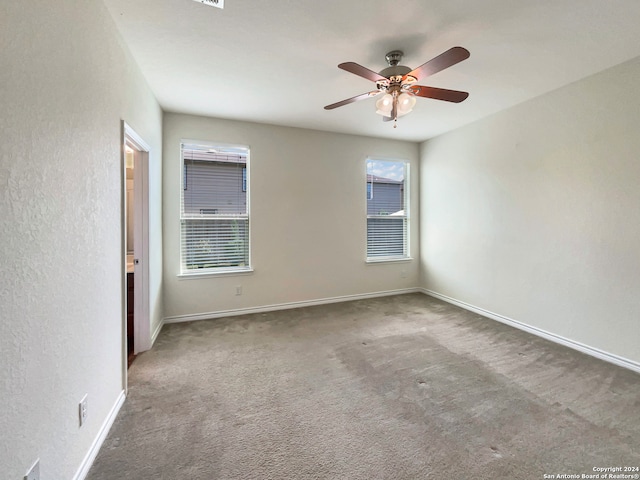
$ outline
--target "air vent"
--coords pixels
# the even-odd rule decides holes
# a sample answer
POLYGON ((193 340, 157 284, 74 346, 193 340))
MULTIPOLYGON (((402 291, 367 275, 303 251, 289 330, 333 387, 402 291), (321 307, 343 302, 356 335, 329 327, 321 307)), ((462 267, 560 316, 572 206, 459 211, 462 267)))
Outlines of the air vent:
POLYGON ((224 0, 193 0, 195 1, 206 5, 215 7, 220 8, 224 8, 224 0))

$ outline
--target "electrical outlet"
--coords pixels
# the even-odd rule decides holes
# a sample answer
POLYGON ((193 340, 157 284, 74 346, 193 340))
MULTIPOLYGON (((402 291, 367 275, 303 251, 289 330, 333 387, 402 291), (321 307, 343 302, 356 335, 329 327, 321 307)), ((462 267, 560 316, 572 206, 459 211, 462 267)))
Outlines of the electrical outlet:
POLYGON ((236 294, 237 296, 242 295, 242 285, 237 285, 236 288, 236 294))
POLYGON ((79 404, 79 426, 81 427, 86 421, 88 413, 88 409, 87 396, 86 394, 82 399, 79 404))
POLYGON ((38 458, 23 478, 25 480, 40 480, 40 475, 39 460, 38 458))
POLYGON ((401 278, 406 278, 407 274, 406 270, 402 270, 401 273, 401 278))

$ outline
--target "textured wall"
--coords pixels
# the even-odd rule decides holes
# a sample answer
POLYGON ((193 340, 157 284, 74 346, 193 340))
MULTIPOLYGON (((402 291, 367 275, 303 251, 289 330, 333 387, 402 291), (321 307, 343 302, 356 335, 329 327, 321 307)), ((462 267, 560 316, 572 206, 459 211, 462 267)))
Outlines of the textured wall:
POLYGON ((413 262, 366 265, 366 178, 365 161, 367 156, 405 159, 411 162, 413 176, 411 180, 414 221, 418 220, 418 145, 414 143, 385 140, 168 113, 164 117, 164 224, 165 228, 164 287, 167 316, 192 315, 219 311, 415 287, 418 281, 418 229, 413 227, 411 237, 413 262), (179 280, 179 213, 181 180, 180 139, 194 139, 250 146, 252 263, 255 271, 252 275, 179 280), (243 295, 235 296, 235 285, 243 285, 243 295))
POLYGON ((640 361, 638 320, 640 316, 640 198, 638 153, 640 149, 640 102, 634 93, 640 73, 640 58, 619 66, 430 141, 421 146, 421 234, 423 285, 428 289, 564 337, 636 361, 640 361))
POLYGON ((54 2, 2 2, 0 9, 0 128, 2 132, 0 144, 0 259, 2 270, 0 285, 0 479, 20 479, 36 458, 40 457, 42 479, 72 479, 123 387, 122 346, 121 168, 120 155, 121 119, 126 120, 151 146, 151 205, 152 315, 157 323, 162 315, 159 299, 161 280, 161 110, 120 40, 112 20, 99 1, 61 0, 54 2), (88 393, 89 418, 81 430, 78 426, 78 401, 88 393))

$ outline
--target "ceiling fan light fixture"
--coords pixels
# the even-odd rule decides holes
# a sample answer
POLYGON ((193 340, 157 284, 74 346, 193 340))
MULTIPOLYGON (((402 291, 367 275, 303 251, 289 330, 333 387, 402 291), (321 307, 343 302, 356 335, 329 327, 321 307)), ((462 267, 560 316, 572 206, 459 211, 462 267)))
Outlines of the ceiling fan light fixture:
POLYGON ((414 96, 407 93, 401 93, 398 97, 398 102, 397 106, 398 112, 398 116, 402 116, 412 111, 412 109, 416 102, 416 98, 414 96))
POLYGON ((393 96, 387 93, 376 102, 376 109, 377 107, 376 113, 385 116, 389 116, 392 110, 393 106, 393 96))

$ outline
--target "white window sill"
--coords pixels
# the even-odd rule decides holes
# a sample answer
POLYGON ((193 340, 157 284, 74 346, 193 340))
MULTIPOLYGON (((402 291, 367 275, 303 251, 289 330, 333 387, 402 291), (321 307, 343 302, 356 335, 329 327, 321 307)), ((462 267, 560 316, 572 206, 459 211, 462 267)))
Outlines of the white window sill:
POLYGON ((371 265, 389 263, 394 263, 409 262, 413 260, 413 258, 411 257, 403 257, 401 258, 389 258, 371 259, 367 259, 366 262, 367 265, 371 265))
POLYGON ((186 273, 178 274, 177 276, 179 280, 189 280, 207 278, 233 276, 251 275, 255 271, 250 268, 249 269, 237 270, 232 270, 210 271, 204 272, 186 273))

